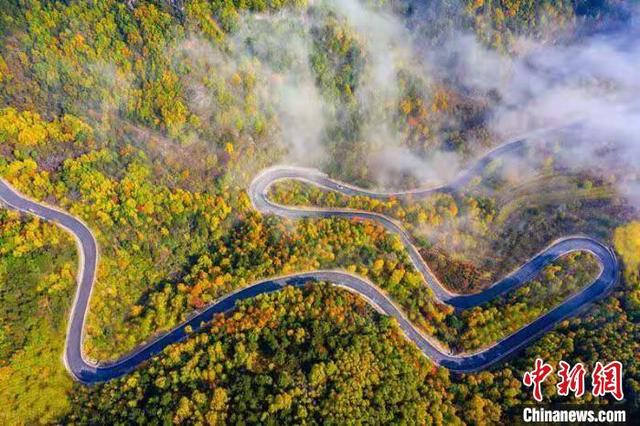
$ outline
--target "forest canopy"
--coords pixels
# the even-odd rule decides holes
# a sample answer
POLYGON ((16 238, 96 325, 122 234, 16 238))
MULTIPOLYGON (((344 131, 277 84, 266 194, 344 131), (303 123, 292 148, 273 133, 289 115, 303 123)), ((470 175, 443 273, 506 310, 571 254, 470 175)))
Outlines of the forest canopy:
MULTIPOLYGON (((111 361, 176 325, 225 294, 264 278, 314 269, 340 269, 365 277, 385 291, 420 329, 457 353, 487 347, 545 312, 593 280, 598 268, 593 256, 580 251, 556 260, 526 285, 502 298, 462 313, 437 301, 412 263, 400 239, 373 222, 329 218, 292 221, 256 212, 246 191, 250 180, 263 168, 281 163, 316 167, 347 183, 380 189, 442 184, 509 135, 498 123, 543 125, 554 118, 540 98, 529 99, 509 75, 541 64, 526 48, 551 49, 553 59, 583 58, 572 50, 590 35, 624 26, 633 10, 612 1, 448 1, 160 0, 94 1, 0 0, 0 176, 27 196, 63 209, 87 223, 100 245, 100 261, 86 325, 84 350, 91 361, 111 361), (536 107, 536 115, 521 117, 511 107, 518 101, 536 107)), ((54 224, 7 209, 0 209, 0 398, 8 407, 0 413, 1 424, 68 423, 341 423, 347 418, 363 423, 486 424, 510 421, 508 409, 532 400, 520 378, 538 356, 553 364, 620 360, 624 365, 625 404, 639 404, 640 234, 633 176, 626 162, 607 170, 575 167, 576 150, 572 133, 553 137, 519 156, 491 163, 458 194, 441 192, 423 201, 342 196, 297 182, 283 181, 271 188, 270 196, 286 205, 348 207, 385 214, 403 224, 438 277, 453 291, 472 292, 485 288, 557 238, 570 234, 589 234, 613 246, 625 266, 621 285, 579 317, 565 321, 519 355, 486 371, 458 376, 436 366, 407 341, 393 320, 374 312, 363 299, 325 283, 251 299, 118 380, 88 388, 72 381, 61 360, 76 281, 78 255, 72 237, 54 224)), ((592 79, 575 74, 597 100, 629 89, 614 73, 592 79)), ((545 66, 522 80, 538 82, 543 93, 545 66)), ((577 403, 615 403, 587 395, 577 403)), ((619 148, 626 159, 636 158, 626 145, 619 148)), ((615 148, 592 155, 599 161, 615 148)), ((619 64, 628 58, 614 49, 619 64)))

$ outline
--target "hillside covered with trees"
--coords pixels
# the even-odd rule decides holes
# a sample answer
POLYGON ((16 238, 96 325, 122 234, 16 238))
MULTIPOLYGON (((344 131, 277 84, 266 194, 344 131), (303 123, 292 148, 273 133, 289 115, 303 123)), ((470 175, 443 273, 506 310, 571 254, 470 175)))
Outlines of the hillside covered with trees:
MULTIPOLYGON (((91 360, 112 361, 222 296, 262 278, 315 269, 342 269, 370 279, 399 304, 412 322, 456 353, 487 347, 546 311, 592 280, 598 266, 588 253, 578 252, 557 260, 532 281, 506 297, 460 314, 438 302, 413 266, 399 239, 374 223, 333 218, 293 221, 256 213, 247 194, 248 183, 261 169, 281 162, 318 167, 338 179, 367 187, 413 188, 432 181, 425 164, 462 167, 499 143, 496 129, 488 124, 497 93, 468 86, 451 66, 446 76, 438 68, 425 66, 405 35, 425 51, 462 30, 486 50, 507 59, 519 54, 523 37, 545 43, 570 43, 587 34, 623 24, 631 12, 615 2, 437 1, 426 7, 412 1, 198 0, 100 0, 92 1, 0 0, 0 176, 29 197, 59 207, 88 223, 100 246, 99 267, 86 326, 85 351, 91 360), (412 171, 388 169, 394 158, 418 164, 412 171)), ((581 316, 566 321, 514 358, 478 374, 456 375, 434 365, 406 340, 395 323, 349 292, 324 284, 292 289, 248 301, 120 379, 90 388, 74 383, 61 362, 69 311, 76 287, 77 255, 73 239, 55 224, 0 208, 0 398, 8 407, 0 413, 1 424, 70 423, 141 423, 260 424, 361 422, 441 424, 492 424, 508 418, 509 408, 532 399, 520 379, 538 356, 553 364, 620 360, 624 365, 624 389, 628 404, 640 404, 639 336, 640 331, 640 228, 637 211, 619 192, 622 169, 601 177, 567 169, 557 155, 566 140, 555 141, 532 154, 536 169, 513 180, 507 163, 494 165, 462 195, 438 194, 419 203, 384 202, 358 197, 341 197, 293 181, 272 187, 271 197, 287 205, 341 206, 383 213, 404 223, 439 278, 455 291, 472 292, 489 285, 556 238, 569 233, 589 233, 614 246, 624 266, 622 284, 581 316)), ((594 402, 588 395, 578 403, 594 402)))

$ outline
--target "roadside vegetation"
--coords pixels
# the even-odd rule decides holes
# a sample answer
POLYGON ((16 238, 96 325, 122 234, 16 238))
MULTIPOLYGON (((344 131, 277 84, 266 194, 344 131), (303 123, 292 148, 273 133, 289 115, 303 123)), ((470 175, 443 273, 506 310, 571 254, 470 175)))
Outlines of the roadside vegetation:
MULTIPOLYGON (((247 301, 233 314, 215 319, 210 326, 186 341, 172 346, 131 375, 96 387, 76 386, 71 409, 64 421, 85 424, 96 422, 149 423, 181 423, 191 421, 212 424, 245 423, 280 424, 303 423, 307 424, 340 423, 346 418, 364 422, 447 424, 494 424, 504 422, 510 408, 530 401, 530 393, 521 384, 522 373, 531 368, 536 357, 542 357, 556 367, 559 361, 592 363, 604 359, 619 359, 625 366, 625 393, 637 396, 639 361, 632 347, 640 336, 640 325, 629 322, 615 297, 594 307, 586 318, 567 320, 555 331, 548 333, 521 356, 492 370, 459 376, 435 366, 404 338, 394 322, 376 313, 364 302, 350 293, 330 286, 315 285, 304 289, 288 289, 247 301)), ((612 404, 605 399, 595 399, 588 393, 575 403, 612 404)), ((557 378, 553 374, 544 384, 545 395, 553 395, 557 378)))
POLYGON ((625 209, 612 187, 604 182, 594 183, 578 176, 563 176, 557 172, 546 171, 535 184, 519 185, 515 182, 504 182, 500 187, 488 188, 480 183, 492 176, 480 176, 470 185, 453 194, 446 192, 436 192, 421 200, 393 197, 383 200, 360 196, 347 196, 296 180, 277 181, 270 189, 269 197, 276 203, 301 207, 340 207, 381 213, 399 221, 412 237, 422 256, 442 283, 455 292, 464 293, 478 291, 501 278, 558 238, 571 234, 589 234, 605 239, 611 238, 611 230, 622 221, 625 209))
POLYGON ((67 327, 67 316, 76 286, 75 279, 76 262, 73 241, 59 228, 32 218, 22 218, 15 212, 1 210, 0 215, 0 399, 10 408, 0 411, 0 424, 42 423, 53 422, 59 414, 69 409, 68 393, 71 389, 73 381, 62 364, 62 355, 67 327))
POLYGON ((456 331, 444 330, 441 338, 449 341, 451 346, 461 351, 471 351, 488 346, 508 336, 552 309, 585 286, 593 282, 599 274, 599 264, 592 254, 584 252, 575 252, 564 256, 546 267, 538 276, 523 286, 485 304, 462 312, 455 317, 449 317, 446 321, 456 331))
POLYGON ((623 226, 617 228, 614 234, 614 243, 617 251, 620 255, 625 266, 624 273, 624 281, 628 294, 624 301, 627 311, 633 320, 638 321, 640 318, 640 222, 635 221, 623 226))

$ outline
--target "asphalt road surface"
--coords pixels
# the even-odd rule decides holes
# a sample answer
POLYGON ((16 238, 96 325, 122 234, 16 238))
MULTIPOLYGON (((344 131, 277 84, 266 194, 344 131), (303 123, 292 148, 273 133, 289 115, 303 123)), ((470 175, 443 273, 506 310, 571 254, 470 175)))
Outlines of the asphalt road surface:
POLYGON ((314 282, 329 282, 360 295, 379 311, 394 317, 405 334, 422 352, 437 364, 457 372, 468 372, 483 369, 520 349, 567 317, 574 315, 590 303, 606 295, 618 280, 619 266, 615 255, 611 249, 594 239, 584 236, 571 236, 557 241, 532 258, 517 270, 480 293, 465 295, 451 293, 438 280, 423 260, 406 232, 399 223, 381 214, 345 209, 302 208, 279 205, 267 199, 267 191, 273 183, 283 179, 299 179, 347 195, 362 195, 382 199, 390 196, 417 199, 426 197, 435 191, 455 191, 466 184, 496 157, 522 149, 526 141, 521 139, 503 145, 483 157, 449 184, 443 187, 393 193, 372 192, 333 180, 317 170, 289 167, 270 168, 257 175, 249 189, 249 195, 255 208, 265 214, 273 214, 293 219, 305 217, 335 217, 356 218, 375 221, 399 236, 407 249, 411 260, 437 299, 458 309, 464 309, 477 306, 528 282, 548 264, 559 257, 574 251, 589 251, 597 257, 601 267, 599 276, 589 285, 567 299, 555 308, 489 348, 470 354, 452 354, 415 328, 401 310, 376 285, 365 279, 343 271, 312 271, 264 280, 229 294, 196 313, 187 321, 136 349, 119 360, 108 363, 94 363, 85 357, 82 349, 87 311, 95 278, 98 259, 98 247, 92 232, 81 220, 50 206, 32 200, 20 194, 5 181, 0 179, 0 199, 7 207, 51 221, 61 226, 75 237, 79 253, 78 285, 71 311, 65 347, 64 360, 66 367, 77 381, 87 384, 102 382, 125 375, 169 345, 187 338, 189 328, 195 332, 216 315, 233 309, 237 301, 280 290, 285 286, 301 286, 314 282))

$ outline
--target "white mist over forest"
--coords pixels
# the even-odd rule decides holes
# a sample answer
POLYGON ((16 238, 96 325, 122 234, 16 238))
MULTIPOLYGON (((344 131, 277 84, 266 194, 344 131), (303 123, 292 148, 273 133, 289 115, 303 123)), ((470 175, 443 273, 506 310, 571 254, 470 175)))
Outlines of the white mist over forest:
MULTIPOLYGON (((543 129, 564 128, 579 121, 581 125, 562 138, 572 141, 560 159, 569 167, 582 171, 629 170, 619 182, 621 190, 632 200, 640 199, 634 160, 640 158, 640 108, 634 108, 640 86, 640 54, 635 17, 621 30, 584 37, 578 41, 564 40, 556 42, 517 38, 508 54, 485 46, 469 28, 453 28, 437 41, 427 40, 419 25, 430 25, 429 19, 408 25, 406 17, 382 8, 373 8, 358 0, 313 2, 323 13, 310 14, 306 11, 286 11, 273 14, 248 14, 242 17, 240 28, 227 43, 227 50, 222 52, 194 38, 186 42, 184 48, 189 55, 214 64, 217 73, 233 73, 249 64, 257 70, 258 80, 254 93, 265 107, 277 117, 280 138, 285 148, 284 162, 322 168, 331 159, 327 149, 332 143, 330 129, 344 126, 344 106, 327 97, 318 86, 312 67, 315 32, 329 16, 353 31, 364 58, 363 70, 355 91, 359 122, 357 141, 371 176, 380 187, 391 187, 398 184, 397 177, 409 175, 423 185, 444 184, 491 146, 470 141, 471 153, 464 155, 442 147, 448 135, 434 126, 432 137, 437 148, 426 152, 417 152, 406 145, 396 123, 398 105, 402 95, 400 73, 407 72, 421 80, 423 96, 428 99, 443 80, 454 90, 483 105, 486 110, 485 120, 492 146, 543 129)), ((191 87, 191 103, 195 111, 206 116, 216 105, 206 101, 203 88, 191 87)), ((454 114, 440 119, 448 129, 465 125, 454 114)))

